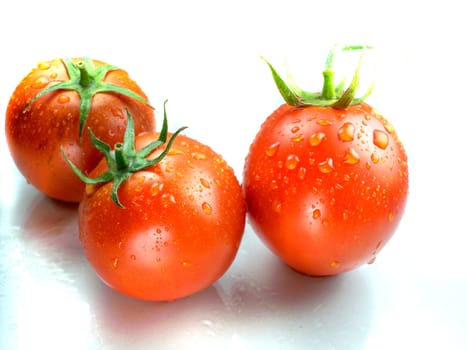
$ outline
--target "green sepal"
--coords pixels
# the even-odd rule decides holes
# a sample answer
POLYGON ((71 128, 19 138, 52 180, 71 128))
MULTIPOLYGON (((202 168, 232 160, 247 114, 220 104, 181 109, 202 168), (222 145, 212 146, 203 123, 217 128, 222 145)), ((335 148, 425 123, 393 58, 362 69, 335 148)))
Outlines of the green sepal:
POLYGON ((120 86, 103 82, 108 72, 120 69, 113 65, 103 65, 96 67, 90 58, 86 57, 75 64, 70 58, 62 58, 69 78, 69 80, 52 85, 42 90, 32 98, 23 111, 27 111, 36 100, 48 93, 59 90, 69 90, 76 91, 80 98, 80 111, 79 138, 81 138, 83 129, 91 108, 93 96, 98 93, 109 92, 120 94, 129 97, 142 103, 152 108, 148 101, 138 94, 131 90, 120 86))
POLYGON ((372 84, 365 94, 359 97, 355 97, 360 81, 360 66, 364 49, 372 48, 371 46, 357 45, 340 47, 335 45, 328 54, 323 72, 323 87, 321 92, 311 92, 303 90, 295 81, 287 66, 286 71, 287 84, 282 78, 271 64, 263 57, 260 57, 268 64, 275 83, 281 95, 286 103, 293 106, 321 106, 330 107, 338 109, 361 103, 371 94, 374 84, 372 84), (332 65, 337 48, 343 51, 356 50, 362 50, 362 54, 359 61, 351 82, 347 88, 345 88, 345 79, 335 86, 334 81, 334 71, 332 65))
POLYGON ((126 110, 127 114, 127 126, 125 131, 123 143, 119 143, 115 144, 114 150, 107 144, 99 139, 89 130, 91 140, 93 144, 103 155, 107 163, 108 171, 96 178, 89 178, 71 162, 62 148, 61 151, 67 163, 78 177, 87 184, 98 184, 113 181, 112 190, 110 195, 115 204, 121 208, 124 208, 118 197, 118 190, 121 185, 131 174, 156 164, 160 162, 169 152, 173 142, 180 132, 187 128, 182 127, 172 134, 168 142, 168 124, 166 110, 166 100, 164 106, 164 117, 163 124, 158 139, 152 142, 138 151, 135 148, 135 136, 133 119, 128 109, 126 110), (167 143, 163 151, 156 158, 149 160, 145 158, 157 148, 167 143))

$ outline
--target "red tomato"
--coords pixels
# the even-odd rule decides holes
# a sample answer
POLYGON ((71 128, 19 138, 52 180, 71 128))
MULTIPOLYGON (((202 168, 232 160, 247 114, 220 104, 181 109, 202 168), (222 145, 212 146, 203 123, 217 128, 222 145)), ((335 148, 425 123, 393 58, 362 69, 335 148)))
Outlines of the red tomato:
POLYGON ((83 172, 88 173, 93 169, 101 158, 100 154, 93 146, 86 131, 80 138, 81 131, 90 127, 99 138, 112 145, 122 140, 126 123, 125 107, 129 109, 135 120, 136 132, 155 130, 154 110, 146 104, 146 96, 137 84, 129 76, 127 72, 100 61, 74 58, 74 59, 56 59, 38 64, 19 84, 12 95, 7 108, 5 129, 9 148, 13 159, 17 166, 28 182, 45 194, 53 198, 70 202, 78 202, 83 195, 84 185, 65 162, 60 151, 60 147, 64 148, 67 155, 83 172))
POLYGON ((392 125, 364 101, 343 108, 307 105, 292 106, 287 104, 280 106, 263 124, 252 144, 244 168, 244 189, 250 221, 255 231, 273 252, 294 269, 309 275, 332 275, 353 269, 365 263, 372 263, 378 253, 393 235, 403 214, 406 203, 408 190, 408 170, 406 153, 392 125))
MULTIPOLYGON (((208 287, 223 275, 231 264, 239 248, 244 229, 246 208, 241 188, 232 170, 222 158, 207 146, 185 136, 179 134, 174 140, 169 153, 158 163, 131 174, 118 189, 118 197, 123 209, 116 205, 111 198, 113 181, 97 185, 87 185, 87 193, 79 208, 79 220, 80 238, 89 261, 102 280, 114 289, 133 297, 149 300, 168 301, 187 296, 208 287)), ((136 137, 136 149, 141 149, 159 138, 157 133, 143 133, 136 137)), ((104 160, 90 174, 90 178, 97 178, 109 170, 104 160)), ((153 159, 162 152, 158 148, 146 158, 153 159)))

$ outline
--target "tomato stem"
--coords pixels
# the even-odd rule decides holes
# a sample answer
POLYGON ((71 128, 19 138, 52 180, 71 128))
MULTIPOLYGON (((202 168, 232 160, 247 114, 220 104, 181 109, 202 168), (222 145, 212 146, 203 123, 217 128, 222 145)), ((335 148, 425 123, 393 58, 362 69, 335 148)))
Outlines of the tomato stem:
POLYGON ((122 170, 127 169, 129 165, 129 161, 126 154, 125 155, 123 144, 121 143, 116 143, 114 149, 116 166, 117 170, 122 170))
POLYGON ((82 87, 88 87, 92 85, 95 81, 95 79, 91 76, 86 68, 84 61, 80 61, 76 63, 76 67, 79 69, 80 77, 79 82, 82 87))
POLYGON ((328 54, 325 65, 325 67, 322 73, 323 77, 322 98, 326 100, 330 100, 335 99, 336 96, 334 82, 334 78, 333 63, 335 52, 336 46, 335 44, 328 54))

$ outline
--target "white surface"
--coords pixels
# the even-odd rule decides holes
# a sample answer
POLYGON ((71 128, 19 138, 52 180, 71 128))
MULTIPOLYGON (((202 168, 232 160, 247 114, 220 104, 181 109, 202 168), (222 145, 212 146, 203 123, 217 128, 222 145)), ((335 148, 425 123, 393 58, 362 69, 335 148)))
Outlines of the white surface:
POLYGON ((369 101, 393 123, 409 154, 410 194, 405 216, 394 237, 377 258, 375 263, 335 278, 308 278, 291 271, 271 255, 248 227, 238 255, 229 271, 216 284, 197 295, 171 303, 151 303, 130 299, 111 290, 98 280, 84 258, 77 236, 75 207, 49 200, 27 185, 11 161, 2 130, 0 145, 0 349, 262 349, 467 349, 466 203, 465 169, 467 117, 464 106, 466 73, 465 28, 461 1, 389 2, 382 5, 375 1, 322 1, 322 5, 311 5, 314 1, 255 2, 251 1, 169 1, 161 2, 133 1, 22 1, 0 2, 0 110, 5 112, 8 99, 19 81, 38 61, 65 56, 90 56, 125 68, 142 87, 159 110, 167 97, 170 129, 189 124, 188 134, 211 146, 233 166, 240 179, 247 148, 263 120, 281 101, 260 54, 264 55, 279 68, 286 57, 292 69, 314 88, 320 88, 320 71, 329 47, 335 42, 373 44, 379 47, 377 85, 369 101))

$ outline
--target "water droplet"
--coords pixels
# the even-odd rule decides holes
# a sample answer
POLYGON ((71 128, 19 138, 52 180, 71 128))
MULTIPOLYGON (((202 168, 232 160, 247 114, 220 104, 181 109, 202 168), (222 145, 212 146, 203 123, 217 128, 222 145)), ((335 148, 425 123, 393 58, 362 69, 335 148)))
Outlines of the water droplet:
POLYGON ((393 126, 393 125, 388 122, 387 121, 384 125, 385 129, 389 134, 393 134, 395 130, 393 126))
POLYGON ((333 171, 333 162, 332 158, 327 158, 327 159, 319 163, 318 166, 319 171, 323 173, 329 173, 333 171))
POLYGON ((372 153, 370 157, 373 163, 375 163, 375 164, 379 162, 379 157, 374 153, 372 153))
POLYGON ((388 145, 389 141, 388 135, 383 131, 379 130, 374 130, 373 133, 373 143, 378 147, 382 149, 386 149, 387 145, 388 145))
POLYGON ((376 256, 374 256, 366 263, 370 265, 374 263, 376 259, 376 256))
POLYGON ((211 185, 210 187, 209 181, 203 178, 200 178, 200 182, 202 186, 208 189, 210 189, 211 185))
POLYGON ((299 131, 300 129, 300 127, 298 126, 294 126, 291 130, 292 133, 295 133, 299 131))
POLYGON ((172 156, 177 155, 183 155, 184 153, 183 151, 177 148, 172 147, 167 154, 172 156))
POLYGON ((330 263, 330 267, 336 269, 340 266, 340 263, 337 261, 335 260, 330 263))
POLYGON ((136 257, 133 253, 130 257, 131 260, 136 260, 136 257))
POLYGON ((42 61, 43 62, 39 62, 37 66, 40 70, 46 70, 50 68, 51 67, 51 63, 50 62, 42 61))
POLYGON ((324 126, 328 126, 332 125, 332 122, 326 119, 319 119, 315 122, 319 125, 324 126))
POLYGON ((312 217, 313 215, 313 219, 317 219, 320 218, 321 214, 320 210, 319 209, 315 209, 313 212, 312 217))
POLYGON ((353 141, 354 138, 355 128, 353 124, 349 122, 345 122, 338 131, 338 136, 339 140, 346 142, 353 141))
POLYGON ((209 215, 212 213, 212 208, 210 204, 206 202, 203 202, 202 204, 202 208, 205 213, 209 215))
POLYGON ((162 194, 161 199, 162 202, 164 207, 167 208, 169 205, 177 203, 175 197, 171 194, 167 193, 163 193, 165 194, 162 194))
POLYGON ((68 103, 70 101, 70 97, 68 95, 62 94, 60 96, 59 94, 58 100, 57 98, 58 103, 65 104, 63 103, 68 103))
POLYGON ((51 74, 50 72, 50 77, 52 80, 56 79, 58 75, 57 72, 52 72, 51 74))
POLYGON ((391 210, 388 214, 388 221, 391 222, 393 221, 394 217, 394 215, 392 211, 391 210))
POLYGON ((277 152, 278 148, 280 144, 279 142, 275 142, 268 147, 265 152, 268 157, 273 157, 277 152))
POLYGON ((297 155, 291 154, 286 158, 285 164, 286 168, 290 170, 291 170, 295 169, 299 162, 299 158, 297 155))
POLYGON ((118 267, 119 259, 117 256, 116 259, 115 257, 112 263, 112 267, 115 269, 118 267))
POLYGON ((274 212, 279 213, 281 212, 282 208, 282 203, 279 201, 277 200, 273 202, 273 208, 274 212))
POLYGON ((162 183, 154 183, 151 187, 151 195, 154 196, 158 195, 162 190, 164 186, 164 184, 162 183))
POLYGON ((304 137, 304 135, 303 134, 299 134, 291 138, 291 141, 297 143, 302 141, 304 137))
POLYGON ((349 148, 346 152, 344 158, 344 163, 353 165, 358 163, 360 160, 359 154, 357 152, 354 148, 349 148))
POLYGON ((309 144, 314 147, 319 145, 323 140, 325 137, 325 133, 321 132, 317 132, 317 133, 312 134, 309 139, 309 144))
POLYGON ((273 179, 272 181, 271 179, 271 189, 273 190, 277 190, 279 186, 278 187, 277 180, 273 179))
POLYGON ((48 78, 43 76, 39 77, 31 84, 32 88, 39 89, 44 88, 49 82, 48 78))
POLYGON ((196 152, 192 152, 191 156, 195 159, 198 160, 203 160, 207 159, 207 157, 204 153, 196 152))
POLYGON ((298 176, 300 180, 303 180, 305 178, 307 169, 304 167, 300 167, 298 171, 298 176))

